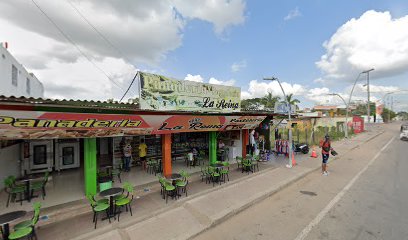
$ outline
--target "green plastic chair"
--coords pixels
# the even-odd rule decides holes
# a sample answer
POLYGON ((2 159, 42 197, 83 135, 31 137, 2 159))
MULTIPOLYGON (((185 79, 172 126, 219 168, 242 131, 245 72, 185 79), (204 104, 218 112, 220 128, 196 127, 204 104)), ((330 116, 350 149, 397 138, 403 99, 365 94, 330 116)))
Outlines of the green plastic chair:
POLYGON ((255 157, 254 155, 251 162, 253 170, 255 170, 255 166, 259 172, 259 162, 258 162, 260 158, 260 157, 259 155, 255 155, 255 157))
POLYGON ((180 174, 183 178, 184 179, 176 181, 177 194, 179 197, 180 190, 186 194, 186 198, 187 196, 187 191, 188 179, 190 176, 190 175, 187 171, 183 170, 182 171, 181 169, 180 174))
POLYGON ((99 188, 100 192, 101 192, 108 189, 112 188, 112 182, 110 181, 106 182, 99 183, 99 188))
POLYGON ((165 178, 164 178, 160 176, 158 176, 159 182, 161 186, 161 190, 160 193, 162 196, 164 200, 165 198, 165 178))
POLYGON ((236 156, 237 167, 239 170, 241 166, 242 169, 242 162, 243 158, 239 156, 236 156))
POLYGON ((22 229, 31 227, 33 230, 34 236, 35 234, 35 226, 37 223, 39 219, 40 211, 41 207, 41 203, 39 202, 35 202, 34 204, 33 202, 33 207, 34 213, 32 219, 30 220, 23 221, 19 223, 14 226, 14 230, 17 231, 22 229))
POLYGON ((93 215, 93 222, 95 223, 94 227, 96 230, 97 223, 97 219, 98 221, 97 215, 103 212, 105 212, 109 220, 109 223, 111 223, 110 217, 109 210, 110 205, 107 203, 98 203, 94 200, 94 196, 93 196, 89 194, 86 196, 92 208, 94 214, 93 215))
POLYGON ((121 179, 122 165, 123 164, 118 164, 117 166, 113 168, 111 173, 113 181, 115 177, 118 177, 120 183, 122 183, 121 179))
POLYGON ((209 171, 210 178, 213 184, 214 187, 216 180, 220 183, 220 176, 221 176, 219 172, 216 171, 214 167, 210 166, 208 168, 208 173, 209 171))
POLYGON ((229 182, 229 169, 230 163, 228 162, 223 162, 224 168, 220 170, 221 178, 224 182, 225 184, 225 178, 226 176, 229 182))
POLYGON ((253 172, 252 161, 249 159, 243 159, 242 164, 242 172, 246 171, 249 175, 249 171, 253 172))
POLYGON ((155 173, 155 177, 158 171, 158 168, 159 164, 157 160, 148 160, 146 164, 147 164, 147 172, 151 174, 155 173))
POLYGON ((204 178, 207 178, 207 166, 202 165, 200 168, 200 172, 201 182, 203 182, 204 178))
POLYGON ((164 181, 164 188, 165 192, 166 204, 168 203, 168 197, 170 196, 173 197, 171 198, 176 197, 176 187, 171 184, 170 182, 164 181))
POLYGON ((10 176, 5 179, 4 180, 5 190, 8 194, 8 199, 6 205, 7 208, 9 205, 10 200, 14 200, 15 199, 18 194, 20 198, 20 205, 22 205, 22 202, 24 198, 25 190, 26 190, 25 186, 15 186, 14 183, 16 181, 14 181, 12 176, 10 176))
POLYGON ((8 237, 9 240, 15 240, 24 238, 28 238, 31 239, 33 235, 33 228, 31 227, 27 227, 18 230, 11 233, 10 234, 8 237))
POLYGON ((31 183, 30 190, 31 188, 31 196, 33 196, 34 192, 37 191, 41 191, 42 195, 42 199, 44 200, 46 195, 46 192, 45 187, 48 181, 49 176, 49 172, 47 170, 44 175, 43 181, 39 182, 35 182, 31 183))
POLYGON ((124 190, 128 191, 127 192, 127 196, 126 197, 115 201, 115 208, 114 212, 117 213, 117 209, 119 208, 118 217, 118 221, 120 221, 120 217, 121 209, 124 205, 126 207, 126 211, 128 211, 128 207, 131 215, 132 216, 131 202, 133 201, 134 195, 134 189, 132 185, 128 182, 125 182, 123 186, 124 190))

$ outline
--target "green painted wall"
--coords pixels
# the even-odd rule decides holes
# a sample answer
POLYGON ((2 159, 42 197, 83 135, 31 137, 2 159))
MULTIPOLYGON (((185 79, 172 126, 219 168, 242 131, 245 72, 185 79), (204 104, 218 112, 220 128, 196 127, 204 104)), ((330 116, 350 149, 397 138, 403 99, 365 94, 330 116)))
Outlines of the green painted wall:
POLYGON ((96 138, 87 138, 85 139, 84 140, 84 167, 85 189, 85 194, 96 194, 97 190, 97 161, 96 154, 97 156, 96 138))
POLYGON ((209 159, 210 163, 215 163, 213 162, 217 161, 217 132, 209 132, 209 159))

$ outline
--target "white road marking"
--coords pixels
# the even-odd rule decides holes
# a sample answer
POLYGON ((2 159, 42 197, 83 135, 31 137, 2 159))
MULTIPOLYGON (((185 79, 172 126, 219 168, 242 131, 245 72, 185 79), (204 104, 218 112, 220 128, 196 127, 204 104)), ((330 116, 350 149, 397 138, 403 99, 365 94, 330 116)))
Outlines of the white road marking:
POLYGON ((396 137, 392 137, 389 141, 374 157, 346 186, 342 189, 342 191, 337 194, 331 201, 309 224, 309 225, 304 228, 295 239, 296 240, 304 240, 313 228, 319 224, 320 222, 331 209, 347 192, 354 184, 363 173, 367 170, 369 166, 373 164, 374 162, 380 155, 391 143, 395 138, 396 137))

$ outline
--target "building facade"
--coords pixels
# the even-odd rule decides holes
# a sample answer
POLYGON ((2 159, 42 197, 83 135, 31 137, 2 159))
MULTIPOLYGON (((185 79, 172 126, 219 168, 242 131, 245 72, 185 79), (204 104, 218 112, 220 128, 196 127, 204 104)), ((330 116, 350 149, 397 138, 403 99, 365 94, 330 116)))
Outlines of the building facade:
POLYGON ((36 98, 43 97, 44 93, 44 89, 43 85, 37 78, 33 73, 29 73, 10 53, 7 49, 7 44, 1 44, 0 49, 0 80, 1 86, 0 91, 0 95, 20 97, 21 96, 28 97, 32 97, 36 98))

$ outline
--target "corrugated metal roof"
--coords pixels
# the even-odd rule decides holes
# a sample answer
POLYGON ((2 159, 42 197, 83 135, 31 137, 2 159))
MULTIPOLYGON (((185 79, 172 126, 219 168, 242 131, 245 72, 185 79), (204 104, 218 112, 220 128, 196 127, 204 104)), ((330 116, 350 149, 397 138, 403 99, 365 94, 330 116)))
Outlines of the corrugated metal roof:
POLYGON ((73 107, 96 107, 113 108, 124 109, 122 108, 131 109, 129 108, 135 109, 139 109, 139 104, 129 103, 110 102, 104 101, 96 101, 90 100, 92 101, 84 100, 65 99, 59 100, 61 99, 38 98, 29 97, 29 98, 23 96, 19 97, 11 96, 9 97, 2 95, 0 97, 0 102, 11 102, 21 104, 49 105, 61 105, 73 107))
POLYGON ((42 106, 52 107, 56 107, 81 108, 99 109, 124 111, 137 111, 149 113, 154 114, 154 113, 159 114, 167 113, 176 114, 197 114, 226 115, 282 115, 280 114, 275 114, 271 111, 260 110, 246 109, 241 109, 241 112, 219 113, 221 112, 203 112, 195 111, 197 112, 187 111, 159 111, 140 109, 139 104, 131 103, 99 101, 95 101, 67 99, 60 99, 38 98, 29 97, 29 98, 23 96, 19 97, 12 96, 8 97, 9 96, 0 95, 0 104, 15 105, 42 106))

